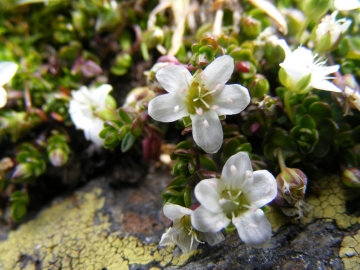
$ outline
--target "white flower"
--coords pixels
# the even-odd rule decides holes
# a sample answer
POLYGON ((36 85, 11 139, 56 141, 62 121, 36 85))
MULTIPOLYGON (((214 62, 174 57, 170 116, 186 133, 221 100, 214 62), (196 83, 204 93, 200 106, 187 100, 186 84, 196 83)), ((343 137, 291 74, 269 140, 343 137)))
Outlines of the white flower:
POLYGON ((326 80, 330 78, 328 75, 335 72, 339 69, 339 65, 329 66, 324 66, 325 62, 326 61, 320 62, 314 59, 317 57, 313 55, 311 50, 303 47, 299 47, 292 52, 287 44, 285 40, 279 40, 278 43, 283 49, 285 53, 285 61, 279 65, 281 66, 279 73, 279 77, 282 84, 290 91, 301 94, 309 92, 313 88, 330 91, 341 92, 341 90, 332 83, 326 80))
POLYGON ((18 65, 12 62, 0 62, 0 108, 4 107, 6 105, 7 101, 7 93, 3 86, 10 81, 15 74, 18 68, 18 65))
POLYGON ((195 188, 195 196, 201 204, 193 213, 191 217, 192 224, 195 229, 204 232, 217 232, 226 227, 232 222, 236 227, 239 235, 245 244, 254 247, 262 247, 270 241, 271 235, 271 226, 264 213, 260 208, 273 200, 277 194, 277 186, 276 181, 272 174, 265 170, 261 170, 253 172, 250 159, 247 153, 243 152, 239 152, 228 159, 224 166, 220 179, 212 179, 202 180, 195 188))
POLYGON ((337 10, 344 11, 356 9, 360 8, 360 1, 358 0, 334 0, 334 5, 337 10))
POLYGON ((347 30, 350 25, 352 21, 344 18, 342 19, 336 20, 336 17, 339 11, 335 11, 330 15, 324 17, 315 29, 315 47, 316 51, 320 52, 329 51, 338 43, 343 33, 347 30))
POLYGON ((217 244, 224 240, 224 237, 221 232, 213 233, 208 233, 196 232, 191 225, 190 219, 193 211, 190 209, 177 205, 169 203, 166 203, 163 208, 165 216, 172 220, 172 226, 167 232, 163 234, 159 245, 164 246, 172 244, 177 244, 183 253, 187 253, 193 250, 196 250, 199 244, 204 242, 201 241, 206 241, 212 246, 217 244))
POLYGON ((112 89, 112 86, 108 84, 103 84, 97 88, 89 90, 86 86, 82 86, 79 90, 71 92, 72 96, 69 107, 69 113, 73 122, 77 129, 84 130, 85 139, 90 140, 94 143, 99 147, 103 145, 104 140, 99 137, 99 134, 103 128, 104 121, 99 117, 98 117, 97 113, 106 108, 106 99, 109 93, 112 89))
POLYGON ((205 152, 212 153, 217 152, 221 147, 223 139, 223 132, 219 116, 237 114, 246 108, 250 101, 250 97, 247 89, 238 84, 224 85, 229 79, 234 69, 234 61, 232 57, 226 55, 215 59, 204 71, 198 72, 192 77, 191 73, 184 67, 176 65, 167 66, 159 70, 156 74, 156 78, 164 89, 170 93, 155 97, 150 101, 148 109, 149 115, 157 121, 166 122, 171 122, 190 115, 192 122, 192 130, 194 139, 197 145, 201 147, 205 152))

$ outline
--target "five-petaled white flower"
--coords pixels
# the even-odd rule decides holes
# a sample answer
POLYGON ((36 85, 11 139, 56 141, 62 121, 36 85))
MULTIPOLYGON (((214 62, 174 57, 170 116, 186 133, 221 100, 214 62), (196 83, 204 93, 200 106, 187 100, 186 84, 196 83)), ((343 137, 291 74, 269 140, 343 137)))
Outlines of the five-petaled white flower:
POLYGON ((15 74, 18 68, 18 65, 12 62, 8 62, 7 61, 3 62, 0 62, 0 108, 4 107, 6 105, 7 101, 7 93, 3 86, 10 81, 15 74))
POLYGON ((317 52, 324 52, 332 50, 336 44, 340 41, 342 35, 348 28, 351 24, 351 20, 343 18, 338 20, 335 19, 339 11, 335 11, 330 15, 325 16, 314 30, 313 34, 315 35, 315 48, 317 52))
POLYGON ((195 196, 202 205, 192 212, 191 221, 194 228, 203 232, 217 232, 226 227, 232 222, 235 226, 240 237, 246 245, 254 247, 262 247, 270 241, 272 231, 270 224, 264 213, 260 208, 273 200, 277 194, 277 186, 276 181, 272 174, 265 170, 260 170, 253 172, 250 159, 247 153, 243 152, 239 152, 228 159, 224 166, 220 179, 212 179, 202 180, 195 188, 195 196))
POLYGON ((112 86, 108 84, 103 84, 97 88, 89 90, 86 86, 82 86, 79 90, 71 92, 72 96, 69 107, 69 113, 73 122, 77 129, 84 130, 84 134, 86 139, 91 141, 99 147, 103 145, 104 140, 98 136, 103 128, 104 120, 99 117, 98 113, 106 108, 106 99, 109 93, 112 89, 112 86))
POLYGON ((309 92, 313 88, 330 91, 341 92, 341 90, 332 83, 326 80, 330 78, 328 75, 335 72, 339 69, 339 65, 329 66, 324 66, 325 62, 314 61, 316 57, 312 53, 312 51, 304 47, 299 47, 292 52, 285 40, 279 40, 278 43, 283 49, 286 55, 284 62, 280 64, 279 78, 282 84, 289 90, 296 93, 301 94, 309 92))
POLYGON ((221 232, 211 233, 204 233, 196 231, 191 225, 191 218, 192 210, 175 204, 166 203, 163 208, 164 215, 172 221, 172 226, 167 232, 163 234, 159 245, 164 246, 172 244, 177 244, 184 254, 197 249, 198 245, 204 241, 208 242, 208 244, 212 246, 217 244, 224 240, 224 236, 221 232))
POLYGON ((157 121, 166 122, 171 122, 190 115, 192 122, 192 130, 194 139, 197 145, 201 147, 205 152, 212 153, 217 152, 221 147, 223 139, 223 132, 219 116, 237 114, 246 108, 250 101, 250 97, 247 89, 237 84, 229 85, 225 85, 234 71, 234 61, 232 57, 225 55, 216 59, 202 71, 196 72, 194 78, 187 69, 181 66, 175 65, 167 66, 159 70, 156 74, 156 78, 164 89, 170 93, 162 95, 156 97, 150 101, 148 109, 149 115, 157 121))

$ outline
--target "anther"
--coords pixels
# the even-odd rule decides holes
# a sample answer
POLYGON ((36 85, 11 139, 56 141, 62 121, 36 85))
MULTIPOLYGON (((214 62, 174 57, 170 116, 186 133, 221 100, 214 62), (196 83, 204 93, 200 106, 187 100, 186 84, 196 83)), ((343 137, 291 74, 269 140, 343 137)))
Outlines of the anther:
POLYGON ((215 90, 218 91, 222 89, 223 85, 222 84, 218 84, 215 86, 215 90))
POLYGON ((203 110, 200 106, 199 108, 196 108, 196 112, 200 117, 203 113, 203 110))
POLYGON ((235 175, 237 172, 237 168, 233 165, 231 165, 230 169, 233 175, 235 175))
POLYGON ((201 79, 205 81, 206 79, 207 81, 207 76, 204 74, 202 74, 201 77, 201 79))
POLYGON ((213 105, 212 108, 212 110, 216 110, 220 108, 219 107, 218 105, 213 105))
POLYGON ((251 179, 253 176, 253 172, 252 172, 248 170, 246 170, 246 177, 247 179, 251 179))
POLYGON ((232 104, 233 102, 233 100, 231 99, 227 99, 227 103, 232 104))
POLYGON ((209 124, 207 120, 204 120, 203 123, 206 128, 210 127, 209 126, 209 124))

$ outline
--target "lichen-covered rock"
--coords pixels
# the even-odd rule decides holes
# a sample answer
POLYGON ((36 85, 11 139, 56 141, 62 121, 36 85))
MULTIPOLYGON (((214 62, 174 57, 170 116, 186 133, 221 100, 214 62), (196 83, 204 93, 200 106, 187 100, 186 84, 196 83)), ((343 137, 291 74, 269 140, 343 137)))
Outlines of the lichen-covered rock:
POLYGON ((241 242, 236 234, 225 236, 227 240, 214 247, 200 244, 200 249, 183 256, 179 249, 173 246, 159 248, 157 244, 169 221, 162 215, 162 203, 158 195, 163 190, 170 178, 165 171, 157 171, 149 174, 147 178, 136 186, 114 188, 108 184, 114 179, 101 178, 95 179, 72 195, 54 200, 51 205, 45 208, 32 220, 20 225, 17 229, 10 232, 5 240, 0 242, 0 269, 153 269, 263 269, 358 269, 360 249, 360 231, 359 218, 346 212, 346 201, 355 198, 357 194, 342 188, 338 178, 334 177, 328 186, 329 179, 320 180, 318 184, 321 188, 321 196, 309 195, 306 201, 312 209, 305 217, 297 221, 290 219, 274 208, 267 215, 272 225, 274 235, 268 246, 262 249, 248 248, 241 242))

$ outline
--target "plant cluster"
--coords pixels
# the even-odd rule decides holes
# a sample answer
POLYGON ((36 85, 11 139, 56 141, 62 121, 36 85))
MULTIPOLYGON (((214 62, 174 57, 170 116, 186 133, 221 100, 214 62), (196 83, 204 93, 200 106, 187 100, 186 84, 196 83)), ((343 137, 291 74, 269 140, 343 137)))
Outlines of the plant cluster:
POLYGON ((193 251, 203 241, 213 246, 223 240, 222 229, 230 233, 236 229, 242 241, 249 246, 264 247, 271 239, 271 226, 264 213, 270 209, 267 204, 282 210, 285 215, 301 217, 307 209, 304 199, 309 185, 315 188, 317 179, 323 174, 341 173, 343 182, 349 188, 360 188, 360 91, 358 81, 360 77, 360 1, 307 0, 193 1, 186 0, 140 1, 94 0, 64 1, 18 0, 1 2, 0 17, 0 205, 4 211, 11 210, 11 218, 18 222, 24 218, 31 196, 29 186, 36 186, 39 177, 52 167, 63 167, 72 156, 81 155, 91 144, 100 157, 109 151, 125 156, 132 152, 140 153, 146 163, 163 162, 171 165, 174 178, 163 191, 164 213, 172 222, 172 226, 162 237, 160 245, 177 244, 183 252, 193 251), (80 134, 85 144, 76 148, 72 143, 80 134), (143 78, 128 92, 129 79, 143 78), (168 156, 163 150, 170 142, 173 147, 168 156), (135 67, 148 66, 143 74, 135 67))

